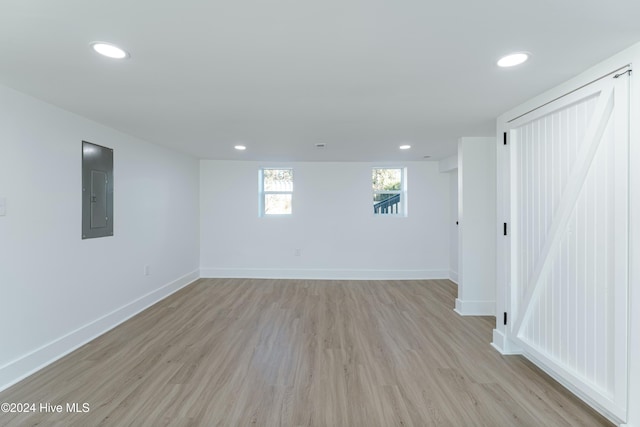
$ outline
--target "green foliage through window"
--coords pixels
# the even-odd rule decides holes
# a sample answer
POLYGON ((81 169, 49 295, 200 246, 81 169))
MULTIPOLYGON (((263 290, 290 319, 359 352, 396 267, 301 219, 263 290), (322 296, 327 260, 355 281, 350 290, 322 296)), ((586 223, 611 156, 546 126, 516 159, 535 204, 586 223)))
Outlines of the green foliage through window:
POLYGON ((260 216, 271 215, 290 215, 292 212, 293 186, 293 169, 262 169, 260 172, 260 216))
POLYGON ((404 203, 406 203, 402 194, 406 191, 403 181, 404 170, 400 168, 372 168, 373 207, 374 215, 405 215, 404 203))
POLYGON ((372 178, 373 190, 376 191, 393 190, 397 191, 401 190, 402 180, 402 169, 372 169, 372 178))

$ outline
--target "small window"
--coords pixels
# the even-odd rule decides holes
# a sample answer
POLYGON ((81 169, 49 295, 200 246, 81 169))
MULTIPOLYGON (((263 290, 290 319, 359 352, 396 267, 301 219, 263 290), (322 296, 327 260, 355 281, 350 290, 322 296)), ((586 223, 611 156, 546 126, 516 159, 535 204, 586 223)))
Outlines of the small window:
POLYGON ((273 215, 288 215, 292 214, 293 182, 293 169, 275 169, 265 168, 260 170, 260 216, 273 215))
POLYGON ((372 173, 373 203, 373 211, 375 215, 406 215, 406 197, 405 170, 402 168, 373 168, 372 173))

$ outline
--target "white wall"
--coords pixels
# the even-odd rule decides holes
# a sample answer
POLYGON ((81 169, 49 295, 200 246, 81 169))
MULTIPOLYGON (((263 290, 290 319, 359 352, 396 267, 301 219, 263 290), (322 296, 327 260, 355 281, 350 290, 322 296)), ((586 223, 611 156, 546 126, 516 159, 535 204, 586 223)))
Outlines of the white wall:
POLYGON ((456 311, 463 315, 495 315, 496 272, 495 268, 496 258, 495 244, 497 231, 495 227, 496 207, 496 183, 495 138, 481 138, 465 137, 459 139, 458 150, 458 216, 459 220, 458 235, 458 297, 456 301, 456 311))
POLYGON ((450 261, 449 266, 449 279, 458 284, 458 261, 459 251, 458 242, 459 238, 458 231, 458 172, 458 158, 457 154, 443 159, 439 161, 439 172, 449 174, 449 197, 450 201, 449 238, 449 243, 450 247, 449 256, 450 261))
POLYGON ((0 324, 3 328, 0 349, 0 390, 96 336, 187 283, 197 278, 199 244, 198 163, 196 159, 141 141, 4 87, 0 87, 0 198, 6 198, 7 208, 6 216, 0 216, 0 324), (81 143, 82 139, 114 148, 114 217, 115 233, 114 237, 81 240, 81 143), (143 265, 150 265, 150 276, 143 276, 143 265))
POLYGON ((450 279, 457 283, 459 279, 459 262, 458 264, 459 248, 458 244, 459 238, 458 233, 459 225, 457 224, 458 220, 458 179, 457 168, 455 171, 448 173, 449 177, 450 210, 449 229, 450 253, 449 252, 450 262, 450 279))
POLYGON ((316 163, 308 162, 277 164, 251 162, 202 160, 201 165, 201 274, 205 277, 282 277, 319 278, 447 278, 449 268, 449 176, 438 173, 438 164, 434 162, 412 162, 390 165, 363 163, 316 163), (371 205, 371 168, 376 166, 389 167, 404 166, 408 167, 408 218, 373 216, 371 205), (293 215, 289 217, 258 217, 258 171, 260 167, 294 167, 293 215), (294 256, 295 249, 301 249, 301 256, 294 256))

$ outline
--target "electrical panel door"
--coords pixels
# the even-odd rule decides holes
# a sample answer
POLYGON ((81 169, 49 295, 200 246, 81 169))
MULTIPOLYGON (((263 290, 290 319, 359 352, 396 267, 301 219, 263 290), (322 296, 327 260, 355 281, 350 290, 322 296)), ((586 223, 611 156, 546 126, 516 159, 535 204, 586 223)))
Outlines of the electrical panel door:
POLYGON ((83 141, 82 146, 82 239, 113 236, 113 150, 102 146, 83 141))

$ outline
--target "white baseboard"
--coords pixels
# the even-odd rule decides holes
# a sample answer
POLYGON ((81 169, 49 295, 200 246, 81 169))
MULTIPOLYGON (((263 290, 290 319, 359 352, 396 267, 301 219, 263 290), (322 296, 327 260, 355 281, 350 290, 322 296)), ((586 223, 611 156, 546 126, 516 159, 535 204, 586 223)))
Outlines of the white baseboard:
POLYGON ((454 311, 463 316, 495 316, 495 301, 472 301, 456 299, 455 303, 455 307, 454 311))
POLYGON ((450 270, 449 273, 449 279, 457 285, 459 284, 458 281, 458 272, 456 271, 450 270))
MULTIPOLYGON (((553 378, 570 391, 615 424, 619 424, 622 418, 617 416, 604 405, 600 403, 598 397, 593 393, 588 393, 575 381, 568 380, 574 375, 571 373, 567 374, 562 368, 558 369, 547 363, 541 358, 537 357, 534 350, 530 348, 528 350, 510 340, 501 330, 493 329, 493 341, 491 344, 497 351, 503 355, 520 355, 528 359, 546 373, 553 378)), ((615 411, 619 413, 624 412, 622 407, 615 411)))
POLYGON ((572 372, 565 369, 561 366, 554 366, 554 364, 547 363, 544 356, 538 357, 536 350, 524 343, 524 347, 522 355, 563 386, 614 424, 619 425, 626 419, 627 413, 626 401, 624 406, 618 406, 612 401, 610 396, 597 390, 592 389, 590 385, 584 386, 584 380, 572 372))
POLYGON ((230 268, 204 268, 199 271, 202 278, 251 278, 274 279, 311 279, 334 280, 414 280, 437 279, 446 279, 450 276, 448 270, 384 270, 362 269, 272 269, 240 268, 236 269, 230 268))
POLYGON ((522 355, 522 349, 515 345, 507 338, 503 332, 497 329, 493 329, 493 339, 491 345, 496 350, 503 355, 522 355))
POLYGON ((73 351, 117 326, 125 321, 191 283, 199 278, 199 271, 196 270, 177 279, 79 328, 5 365, 0 367, 0 392, 73 351))

